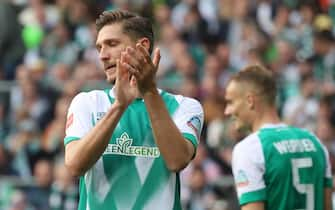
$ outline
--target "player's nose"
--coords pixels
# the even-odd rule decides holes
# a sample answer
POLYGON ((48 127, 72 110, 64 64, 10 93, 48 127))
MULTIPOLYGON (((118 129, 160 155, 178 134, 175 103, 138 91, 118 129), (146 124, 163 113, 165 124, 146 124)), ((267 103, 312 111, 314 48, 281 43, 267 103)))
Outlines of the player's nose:
POLYGON ((100 53, 99 51, 99 56, 100 60, 105 61, 103 60, 108 60, 110 56, 109 52, 107 52, 109 51, 105 49, 107 48, 101 48, 100 53))
POLYGON ((226 106, 228 107, 225 107, 224 111, 224 115, 229 116, 231 116, 232 113, 230 107, 226 106))

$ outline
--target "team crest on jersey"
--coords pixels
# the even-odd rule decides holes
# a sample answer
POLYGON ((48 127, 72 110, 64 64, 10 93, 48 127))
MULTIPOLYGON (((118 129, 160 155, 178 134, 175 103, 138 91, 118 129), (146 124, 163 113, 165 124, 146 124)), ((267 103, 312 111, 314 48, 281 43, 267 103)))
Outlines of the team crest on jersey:
POLYGON ((193 129, 196 133, 197 135, 198 133, 201 128, 201 121, 199 116, 193 116, 187 123, 187 125, 193 129))
POLYGON ((237 187, 244 187, 248 185, 249 183, 249 182, 248 178, 246 174, 243 170, 239 170, 235 180, 237 187))
POLYGON ((106 149, 104 153, 105 154, 113 154, 131 156, 147 157, 156 158, 160 156, 160 152, 158 148, 156 147, 135 146, 132 146, 133 140, 125 131, 120 137, 116 139, 116 144, 109 144, 106 149))

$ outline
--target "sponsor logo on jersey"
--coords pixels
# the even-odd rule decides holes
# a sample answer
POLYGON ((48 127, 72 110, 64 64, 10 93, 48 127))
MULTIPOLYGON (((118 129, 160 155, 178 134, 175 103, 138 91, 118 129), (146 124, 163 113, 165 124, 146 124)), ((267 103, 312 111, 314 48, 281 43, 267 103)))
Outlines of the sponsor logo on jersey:
POLYGON ((192 128, 195 132, 197 134, 199 134, 199 130, 201 129, 201 121, 199 116, 193 116, 187 123, 188 126, 192 128))
POLYGON ((236 184, 238 188, 241 187, 243 187, 248 186, 249 182, 248 178, 246 174, 243 170, 239 170, 235 179, 236 184))
POLYGON ((105 154, 116 154, 121 155, 132 156, 147 157, 156 158, 160 156, 160 152, 158 148, 156 147, 135 146, 132 146, 133 139, 129 137, 129 136, 125 131, 120 137, 116 139, 116 144, 109 144, 106 149, 104 153, 105 154))
POLYGON ((107 112, 97 112, 96 122, 97 121, 98 121, 103 118, 106 113, 107 112))
POLYGON ((66 121, 66 129, 68 129, 73 123, 73 113, 71 113, 68 117, 66 121))

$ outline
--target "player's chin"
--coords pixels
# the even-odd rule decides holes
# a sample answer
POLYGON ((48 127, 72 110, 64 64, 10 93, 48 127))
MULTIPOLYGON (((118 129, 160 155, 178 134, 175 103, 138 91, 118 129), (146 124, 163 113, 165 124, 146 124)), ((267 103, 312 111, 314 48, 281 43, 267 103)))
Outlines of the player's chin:
POLYGON ((107 74, 106 77, 107 82, 110 84, 115 84, 116 79, 116 75, 115 74, 111 75, 113 74, 107 74))
POLYGON ((249 123, 242 122, 238 122, 240 123, 235 124, 235 127, 236 131, 242 135, 243 135, 247 134, 251 132, 251 125, 247 124, 249 123))
POLYGON ((107 82, 110 84, 113 84, 114 86, 116 79, 114 78, 107 78, 107 82))
POLYGON ((238 131, 244 129, 245 126, 244 123, 237 119, 234 120, 235 129, 238 131))

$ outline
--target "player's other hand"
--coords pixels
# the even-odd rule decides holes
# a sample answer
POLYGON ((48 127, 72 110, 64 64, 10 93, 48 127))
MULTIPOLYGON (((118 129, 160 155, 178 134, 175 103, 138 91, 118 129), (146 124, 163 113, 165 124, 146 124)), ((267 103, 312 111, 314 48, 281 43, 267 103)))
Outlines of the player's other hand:
POLYGON ((125 107, 126 107, 136 98, 138 93, 136 85, 136 78, 132 75, 130 73, 128 69, 130 65, 125 62, 125 52, 121 52, 121 58, 117 60, 116 65, 116 72, 115 93, 115 98, 119 104, 125 107))
POLYGON ((127 64, 128 72, 136 78, 137 87, 139 92, 142 96, 147 93, 156 91, 157 88, 155 78, 161 57, 159 48, 155 48, 153 59, 151 59, 150 55, 147 49, 142 45, 138 43, 135 49, 131 47, 127 47, 125 54, 125 60, 127 64))

